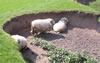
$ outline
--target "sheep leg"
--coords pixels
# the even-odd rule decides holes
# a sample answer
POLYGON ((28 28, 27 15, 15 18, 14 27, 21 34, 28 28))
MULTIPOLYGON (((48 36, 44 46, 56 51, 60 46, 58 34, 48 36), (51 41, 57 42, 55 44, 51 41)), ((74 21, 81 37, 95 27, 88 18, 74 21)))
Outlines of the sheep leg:
POLYGON ((42 32, 38 32, 37 35, 38 35, 42 32))
POLYGON ((56 32, 58 34, 61 32, 56 32))
POLYGON ((35 33, 32 35, 35 37, 38 35, 35 33))
POLYGON ((32 35, 35 36, 35 37, 41 33, 39 32, 37 32, 32 35))
POLYGON ((34 36, 36 36, 40 33, 39 32, 35 27, 34 29, 34 36))
POLYGON ((33 30, 33 27, 31 27, 31 31, 30 32, 33 36, 33 32, 32 34, 33 30))
POLYGON ((31 26, 31 31, 30 32, 34 37, 37 36, 36 29, 32 27, 31 26), (34 33, 33 34, 33 32, 34 32, 34 33))

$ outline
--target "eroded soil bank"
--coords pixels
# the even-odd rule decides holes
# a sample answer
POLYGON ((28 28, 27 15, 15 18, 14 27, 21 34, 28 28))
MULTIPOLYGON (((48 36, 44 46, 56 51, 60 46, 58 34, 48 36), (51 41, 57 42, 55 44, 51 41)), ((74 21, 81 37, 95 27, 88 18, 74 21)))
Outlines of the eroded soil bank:
POLYGON ((53 18, 56 22, 61 18, 63 17, 67 17, 69 21, 69 25, 72 26, 84 28, 94 29, 100 32, 100 27, 97 26, 100 26, 100 22, 99 24, 97 20, 98 20, 98 17, 96 15, 88 14, 80 12, 81 13, 75 12, 55 12, 57 13, 53 12, 48 12, 50 13, 44 13, 32 14, 28 14, 20 16, 18 16, 14 18, 13 18, 9 21, 6 23, 5 22, 4 29, 5 31, 10 34, 17 34, 18 32, 19 31, 26 28, 30 28, 31 21, 37 19, 49 18, 53 18))
MULTIPOLYGON (((24 36, 29 40, 29 39, 27 38, 31 36, 30 31, 31 25, 30 25, 32 20, 39 19, 48 18, 52 18, 56 21, 54 22, 58 22, 59 19, 63 17, 67 17, 69 21, 68 28, 69 29, 66 29, 64 33, 56 34, 55 32, 51 31, 47 33, 39 35, 38 37, 42 38, 52 43, 58 47, 65 48, 70 51, 78 52, 83 53, 85 51, 86 53, 87 51, 90 56, 94 56, 96 58, 100 61, 100 35, 99 31, 100 33, 100 23, 98 23, 98 17, 95 15, 83 13, 71 12, 59 12, 53 13, 55 12, 49 12, 51 13, 46 13, 32 14, 28 14, 20 16, 18 16, 14 18, 13 17, 10 22, 9 20, 6 24, 5 22, 3 29, 4 27, 4 31, 12 35, 14 34, 18 34, 24 36)), ((25 52, 23 53, 26 55, 28 55, 25 52)), ((34 49, 31 47, 30 47, 30 48, 34 49)), ((30 53, 29 50, 28 52, 30 53)), ((32 56, 31 54, 30 56, 32 56)), ((26 57, 25 55, 24 57, 26 57)))

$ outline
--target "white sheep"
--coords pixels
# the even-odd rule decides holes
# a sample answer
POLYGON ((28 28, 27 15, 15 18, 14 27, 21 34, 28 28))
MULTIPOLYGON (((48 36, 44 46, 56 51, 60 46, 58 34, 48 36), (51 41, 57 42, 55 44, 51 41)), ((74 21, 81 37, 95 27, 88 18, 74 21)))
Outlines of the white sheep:
POLYGON ((25 37, 18 35, 13 35, 11 36, 19 45, 19 50, 20 50, 26 47, 27 45, 27 39, 25 37))
POLYGON ((50 31, 53 29, 53 25, 55 22, 53 19, 49 18, 45 19, 41 19, 33 20, 31 24, 31 31, 30 32, 35 36, 36 36, 43 32, 50 31))
POLYGON ((68 20, 66 17, 64 17, 62 18, 57 22, 59 23, 54 24, 53 29, 55 32, 59 33, 64 31, 67 27, 66 24, 67 26, 68 20))

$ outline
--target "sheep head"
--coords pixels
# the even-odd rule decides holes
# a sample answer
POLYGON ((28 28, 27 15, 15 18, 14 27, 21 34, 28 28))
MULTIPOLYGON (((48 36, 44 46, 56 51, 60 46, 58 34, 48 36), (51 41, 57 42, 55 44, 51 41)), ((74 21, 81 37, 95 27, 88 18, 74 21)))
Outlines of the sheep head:
POLYGON ((64 17, 60 19, 60 22, 62 22, 66 24, 70 21, 65 17, 64 17))

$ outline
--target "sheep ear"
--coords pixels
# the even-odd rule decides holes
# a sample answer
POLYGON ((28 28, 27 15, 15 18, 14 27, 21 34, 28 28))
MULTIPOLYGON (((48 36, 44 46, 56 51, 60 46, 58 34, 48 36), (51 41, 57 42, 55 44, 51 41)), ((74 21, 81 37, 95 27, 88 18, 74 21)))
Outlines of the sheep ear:
POLYGON ((61 19, 67 22, 69 21, 68 18, 64 17, 61 19))

